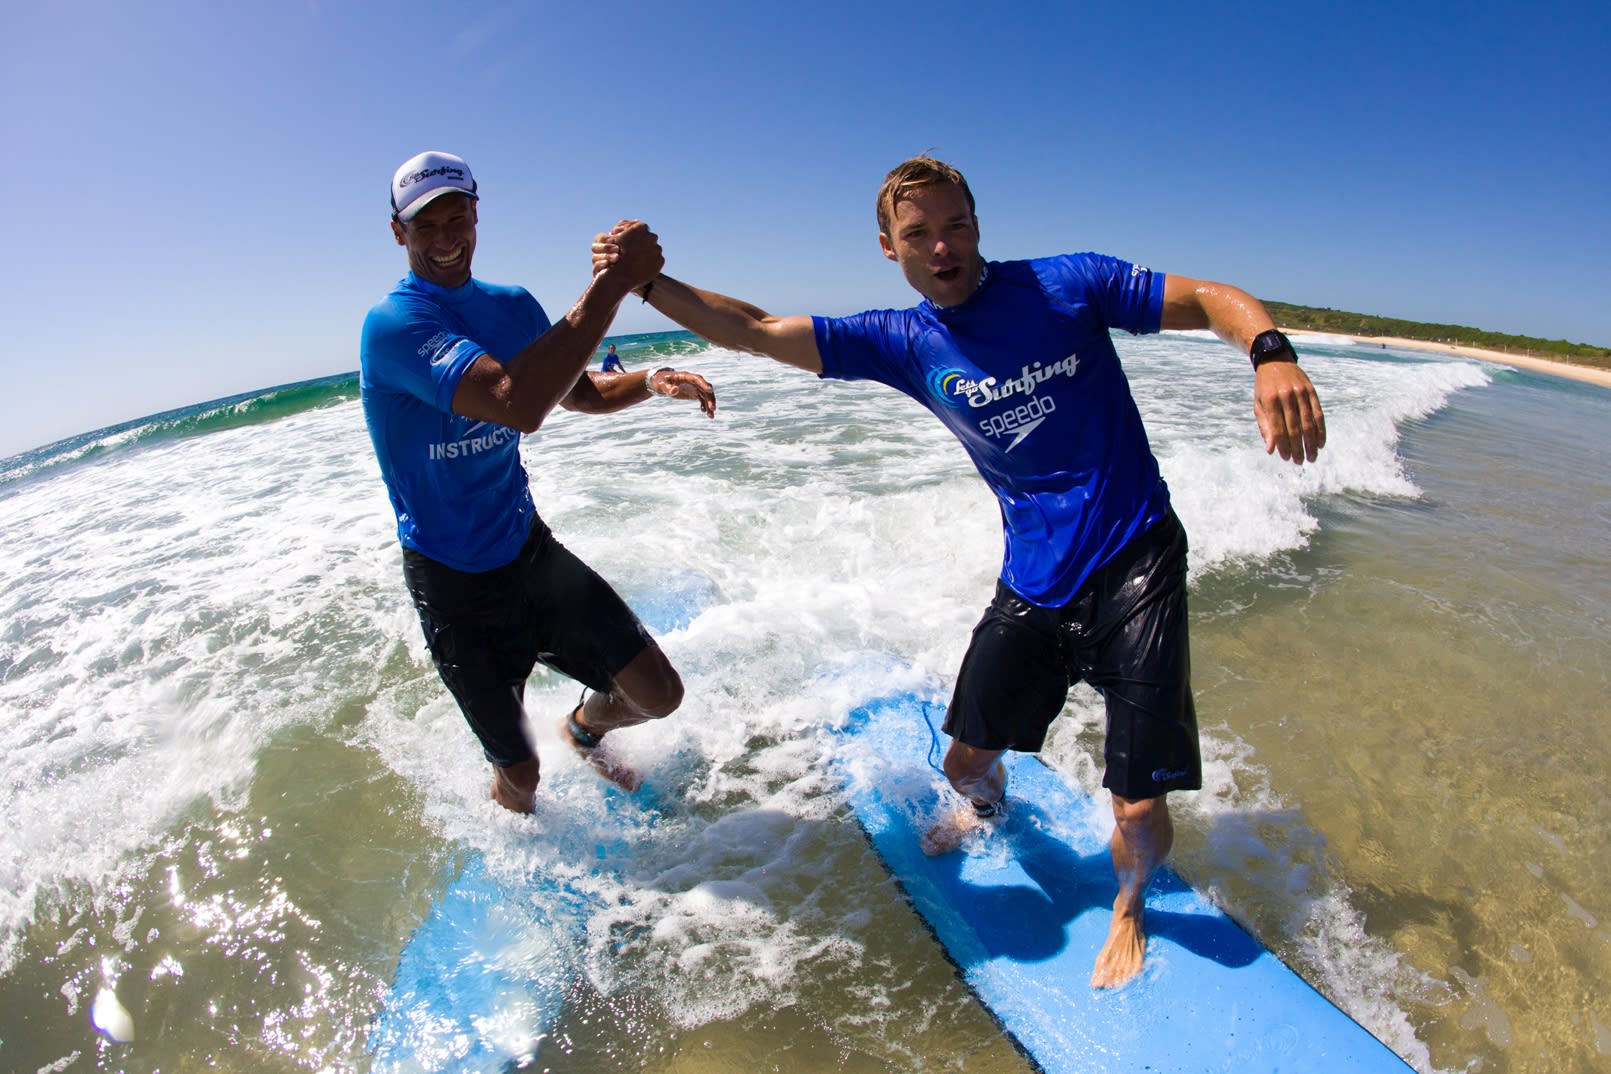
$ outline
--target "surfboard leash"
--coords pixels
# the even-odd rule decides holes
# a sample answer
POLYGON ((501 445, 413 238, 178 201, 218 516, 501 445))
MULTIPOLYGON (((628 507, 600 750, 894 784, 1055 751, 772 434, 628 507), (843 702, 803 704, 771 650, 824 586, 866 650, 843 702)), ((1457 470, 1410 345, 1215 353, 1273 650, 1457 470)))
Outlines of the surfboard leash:
MULTIPOLYGON (((931 701, 923 701, 922 706, 922 714, 930 735, 931 742, 926 760, 930 767, 949 783, 949 778, 941 765, 935 760, 940 753, 939 736, 929 711, 936 706, 931 701)), ((967 799, 974 809, 977 816, 982 819, 990 819, 1004 814, 1006 806, 1005 789, 1000 799, 993 803, 985 803, 972 799, 967 799)))
POLYGON ((938 734, 929 712, 936 706, 930 701, 923 701, 921 706, 923 718, 929 731, 931 742, 927 757, 927 764, 944 778, 945 776, 944 768, 936 761, 941 749, 938 734))

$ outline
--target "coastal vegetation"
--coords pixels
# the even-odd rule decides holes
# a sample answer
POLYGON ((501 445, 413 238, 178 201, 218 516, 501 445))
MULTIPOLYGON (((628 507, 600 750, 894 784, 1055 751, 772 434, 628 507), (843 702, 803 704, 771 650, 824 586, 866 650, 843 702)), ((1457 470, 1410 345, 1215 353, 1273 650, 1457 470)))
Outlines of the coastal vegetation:
POLYGON ((1283 328, 1359 336, 1392 337, 1475 347, 1508 353, 1572 363, 1611 371, 1611 349, 1588 344, 1504 334, 1458 325, 1423 323, 1324 308, 1317 308, 1263 300, 1272 318, 1283 328))

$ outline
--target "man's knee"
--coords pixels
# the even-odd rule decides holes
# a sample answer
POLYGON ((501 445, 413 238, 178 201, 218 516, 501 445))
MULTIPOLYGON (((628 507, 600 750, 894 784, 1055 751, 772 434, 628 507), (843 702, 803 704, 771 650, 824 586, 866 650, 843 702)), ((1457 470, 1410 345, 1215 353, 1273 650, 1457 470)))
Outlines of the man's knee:
POLYGON ((684 698, 684 687, 679 675, 672 669, 668 677, 657 685, 657 689, 638 706, 652 719, 658 719, 669 715, 679 708, 684 698))
POLYGON ((684 698, 684 687, 680 676, 657 646, 651 646, 638 655, 615 680, 616 689, 631 706, 647 718, 658 719, 669 715, 679 708, 684 698))

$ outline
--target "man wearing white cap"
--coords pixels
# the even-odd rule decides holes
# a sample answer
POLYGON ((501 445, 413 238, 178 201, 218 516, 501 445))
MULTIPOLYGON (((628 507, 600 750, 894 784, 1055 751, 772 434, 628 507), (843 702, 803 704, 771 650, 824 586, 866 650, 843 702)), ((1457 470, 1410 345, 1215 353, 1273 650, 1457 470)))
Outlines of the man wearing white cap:
POLYGON ((592 414, 610 413, 658 396, 693 400, 713 418, 715 393, 701 375, 665 368, 622 374, 588 373, 586 368, 626 295, 654 279, 664 262, 656 236, 639 220, 617 224, 620 258, 595 275, 565 317, 553 324, 527 290, 472 279, 479 192, 467 163, 453 154, 426 151, 398 167, 391 185, 391 232, 406 252, 410 271, 366 317, 361 342, 360 385, 365 418, 398 523, 405 577, 437 668, 494 767, 491 798, 511 811, 532 812, 540 765, 524 727, 524 683, 538 660, 592 689, 566 719, 564 733, 606 775, 632 786, 636 780, 597 751, 605 733, 670 714, 682 701, 681 679, 641 623, 607 583, 560 544, 536 512, 519 452, 520 435, 536 431, 556 406, 592 414))

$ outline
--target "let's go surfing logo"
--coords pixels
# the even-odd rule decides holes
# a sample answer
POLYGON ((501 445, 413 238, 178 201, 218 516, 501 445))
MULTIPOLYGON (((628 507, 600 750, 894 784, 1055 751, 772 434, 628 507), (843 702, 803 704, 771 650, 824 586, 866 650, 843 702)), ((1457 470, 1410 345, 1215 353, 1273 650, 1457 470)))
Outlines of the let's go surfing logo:
POLYGON ((1025 402, 994 413, 978 422, 979 429, 990 439, 998 439, 1011 433, 1013 438, 1004 450, 1010 451, 1056 410, 1055 399, 1035 395, 1041 385, 1058 376, 1074 377, 1079 363, 1077 355, 1072 354, 1049 365, 1038 362, 1024 365, 1018 376, 1004 380, 992 376, 974 381, 959 369, 941 368, 929 373, 928 382, 929 391, 949 407, 978 409, 1017 397, 1025 397, 1025 402))

